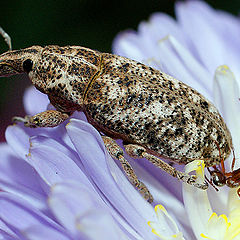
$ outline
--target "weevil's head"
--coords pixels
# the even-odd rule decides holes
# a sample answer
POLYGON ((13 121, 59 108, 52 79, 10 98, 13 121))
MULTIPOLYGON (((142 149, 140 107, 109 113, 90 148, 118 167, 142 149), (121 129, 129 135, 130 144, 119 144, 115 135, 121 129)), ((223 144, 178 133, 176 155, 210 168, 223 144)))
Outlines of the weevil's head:
POLYGON ((43 49, 43 47, 39 46, 33 46, 31 47, 19 50, 9 51, 4 53, 0 55, 0 77, 7 77, 13 75, 24 73, 27 73, 31 79, 31 75, 34 71, 35 70, 40 58, 41 58, 41 54, 43 49))
POLYGON ((9 51, 1 55, 0 56, 0 77, 14 75, 23 73, 27 73, 33 85, 43 93, 47 94, 52 104, 58 109, 68 112, 78 109, 81 109, 85 92, 90 81, 100 69, 101 61, 101 53, 86 48, 74 46, 61 47, 54 45, 50 45, 45 47, 35 46, 20 50, 13 51, 9 51))

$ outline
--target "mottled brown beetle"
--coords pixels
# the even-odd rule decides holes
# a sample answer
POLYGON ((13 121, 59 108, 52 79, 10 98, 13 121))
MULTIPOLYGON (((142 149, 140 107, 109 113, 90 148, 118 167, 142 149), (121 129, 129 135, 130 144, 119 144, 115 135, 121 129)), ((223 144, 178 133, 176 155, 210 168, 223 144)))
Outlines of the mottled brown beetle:
POLYGON ((102 137, 105 145, 112 157, 120 161, 129 180, 149 202, 153 201, 151 194, 143 183, 139 181, 132 168, 125 158, 123 151, 113 139, 122 139, 127 154, 134 158, 145 158, 155 165, 178 179, 202 189, 207 189, 207 182, 199 183, 194 175, 189 175, 179 171, 157 157, 165 158, 180 164, 186 164, 197 159, 203 159, 207 167, 216 166, 230 155, 232 147, 232 140, 229 130, 214 105, 192 88, 170 76, 162 72, 135 61, 119 56, 107 53, 103 53, 79 46, 71 46, 61 47, 52 45, 47 47, 35 46, 20 50, 9 51, 0 55, 0 76, 9 76, 26 72, 34 85, 38 90, 48 95, 50 102, 56 109, 43 112, 31 117, 19 118, 14 119, 24 122, 25 126, 32 127, 55 127, 64 121, 75 111, 83 111, 92 125, 106 136, 102 137), (219 147, 221 151, 221 159, 219 155, 219 147))

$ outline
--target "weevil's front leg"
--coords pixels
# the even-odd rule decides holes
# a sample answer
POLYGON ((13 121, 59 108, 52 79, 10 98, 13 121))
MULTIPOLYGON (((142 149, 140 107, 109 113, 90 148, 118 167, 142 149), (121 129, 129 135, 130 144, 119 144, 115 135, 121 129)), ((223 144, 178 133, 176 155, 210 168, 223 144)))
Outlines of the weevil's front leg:
POLYGON ((70 116, 70 114, 59 112, 61 111, 53 110, 48 110, 37 114, 33 116, 27 116, 24 118, 18 117, 14 117, 13 120, 15 122, 23 122, 26 127, 30 127, 34 128, 39 127, 53 127, 57 126, 64 121, 70 116))
POLYGON ((126 153, 130 156, 134 158, 145 158, 159 168, 163 170, 174 177, 184 182, 199 188, 205 190, 209 187, 207 182, 200 183, 196 181, 197 177, 194 175, 190 175, 179 171, 167 163, 153 155, 148 153, 147 152, 145 148, 141 146, 132 144, 129 144, 125 146, 126 153))
POLYGON ((127 177, 132 184, 133 185, 137 188, 141 195, 150 203, 154 202, 153 201, 153 198, 151 194, 145 185, 145 184, 138 180, 138 179, 134 171, 129 163, 124 157, 124 153, 120 146, 111 138, 109 137, 104 136, 102 137, 105 145, 108 151, 113 158, 120 161, 122 167, 127 177))

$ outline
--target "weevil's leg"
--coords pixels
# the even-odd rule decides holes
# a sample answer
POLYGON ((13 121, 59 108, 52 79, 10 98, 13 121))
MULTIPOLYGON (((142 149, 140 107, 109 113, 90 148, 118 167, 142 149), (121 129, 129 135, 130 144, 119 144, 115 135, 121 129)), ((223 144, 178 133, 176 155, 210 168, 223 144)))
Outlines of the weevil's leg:
POLYGON ((153 201, 153 198, 151 194, 145 185, 145 184, 138 180, 138 179, 134 171, 129 163, 124 157, 124 153, 120 146, 111 138, 110 137, 102 136, 102 138, 107 149, 110 154, 114 159, 119 160, 124 171, 127 177, 132 184, 132 185, 136 187, 142 196, 150 203, 154 202, 153 201))
POLYGON ((236 161, 234 148, 232 148, 233 156, 233 157, 231 168, 232 172, 233 170, 235 165, 235 161, 236 161))
POLYGON ((19 117, 15 117, 13 118, 13 122, 17 122, 18 121, 23 122, 26 127, 30 127, 34 128, 39 127, 53 127, 57 126, 64 121, 70 116, 70 114, 59 112, 61 111, 53 110, 48 110, 37 114, 33 116, 27 116, 24 118, 19 117))
POLYGON ((215 143, 217 146, 219 153, 220 162, 221 166, 221 171, 223 174, 224 176, 225 174, 225 170, 224 159, 222 158, 221 151, 220 147, 217 141, 215 141, 215 143))
POLYGON ((145 158, 159 168, 163 170, 174 177, 184 182, 204 190, 208 188, 208 184, 207 182, 201 183, 196 182, 197 178, 195 175, 190 175, 179 171, 162 160, 151 154, 147 153, 146 149, 144 147, 137 145, 131 144, 129 144, 125 146, 126 153, 130 156, 134 158, 145 158))

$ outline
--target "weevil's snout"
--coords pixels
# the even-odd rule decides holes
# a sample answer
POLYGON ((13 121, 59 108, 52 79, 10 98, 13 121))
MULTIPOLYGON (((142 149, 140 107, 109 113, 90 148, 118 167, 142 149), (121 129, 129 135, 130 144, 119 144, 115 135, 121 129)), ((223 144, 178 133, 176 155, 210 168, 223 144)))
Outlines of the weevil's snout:
POLYGON ((0 55, 0 77, 7 76, 24 73, 24 72, 29 73, 34 67, 37 61, 37 60, 41 54, 43 48, 39 46, 35 46, 21 50, 9 51, 0 55))
POLYGON ((0 77, 7 76, 18 74, 23 72, 22 63, 21 59, 18 59, 15 53, 13 52, 8 52, 6 53, 1 55, 0 58, 0 77))
POLYGON ((10 66, 6 64, 1 64, 1 61, 0 63, 0 75, 1 77, 13 75, 18 74, 18 72, 10 66))

